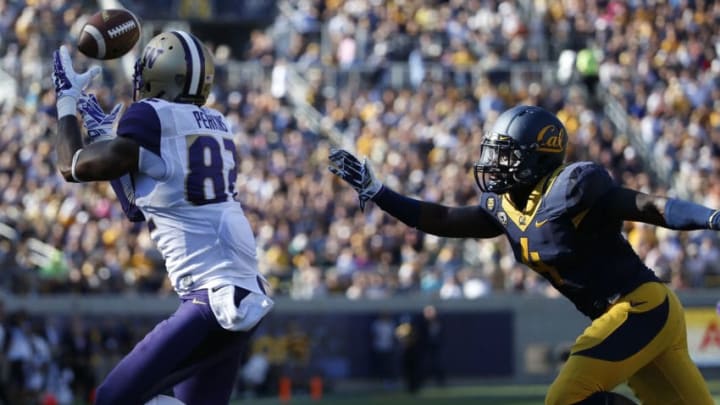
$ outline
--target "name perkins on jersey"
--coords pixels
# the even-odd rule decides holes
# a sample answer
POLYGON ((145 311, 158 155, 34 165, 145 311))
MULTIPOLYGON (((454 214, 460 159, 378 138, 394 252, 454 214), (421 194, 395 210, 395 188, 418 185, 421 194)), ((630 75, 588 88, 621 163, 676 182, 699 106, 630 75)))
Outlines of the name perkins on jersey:
POLYGON ((224 122, 222 116, 213 114, 208 114, 202 111, 193 111, 193 115, 196 121, 198 128, 202 128, 214 130, 220 130, 225 132, 229 132, 227 127, 224 122))

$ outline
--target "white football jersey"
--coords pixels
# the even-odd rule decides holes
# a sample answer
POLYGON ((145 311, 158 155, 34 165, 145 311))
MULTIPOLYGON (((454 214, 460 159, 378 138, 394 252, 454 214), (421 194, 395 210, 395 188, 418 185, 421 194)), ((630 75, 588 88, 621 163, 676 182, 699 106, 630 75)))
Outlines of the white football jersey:
POLYGON ((221 113, 213 109, 155 99, 146 99, 132 104, 118 124, 118 136, 134 139, 140 146, 138 172, 112 182, 124 209, 132 220, 146 220, 150 229, 150 236, 163 256, 170 279, 176 291, 181 295, 190 291, 232 284, 261 294, 254 235, 239 202, 235 200, 236 150, 229 124, 221 113))

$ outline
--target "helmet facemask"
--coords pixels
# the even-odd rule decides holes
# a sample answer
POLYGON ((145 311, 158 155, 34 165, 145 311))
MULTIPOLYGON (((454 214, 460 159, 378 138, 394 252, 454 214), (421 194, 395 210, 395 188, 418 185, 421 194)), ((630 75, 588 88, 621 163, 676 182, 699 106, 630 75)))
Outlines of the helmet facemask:
POLYGON ((480 160, 475 164, 474 174, 476 182, 481 191, 486 192, 491 192, 500 194, 508 191, 516 183, 513 174, 517 169, 521 162, 515 152, 519 152, 515 147, 513 139, 501 139, 497 134, 492 134, 483 139, 481 146, 480 160))
POLYGON ((481 191, 502 194, 512 189, 515 185, 522 184, 526 185, 532 184, 540 178, 527 168, 537 160, 537 154, 533 153, 537 148, 537 144, 525 145, 520 145, 511 138, 506 136, 491 133, 482 140, 480 158, 473 168, 476 182, 481 191))
POLYGON ((142 71, 144 67, 145 62, 143 57, 137 59, 134 65, 133 78, 133 101, 137 101, 142 98, 141 96, 141 92, 143 85, 142 75, 142 71))

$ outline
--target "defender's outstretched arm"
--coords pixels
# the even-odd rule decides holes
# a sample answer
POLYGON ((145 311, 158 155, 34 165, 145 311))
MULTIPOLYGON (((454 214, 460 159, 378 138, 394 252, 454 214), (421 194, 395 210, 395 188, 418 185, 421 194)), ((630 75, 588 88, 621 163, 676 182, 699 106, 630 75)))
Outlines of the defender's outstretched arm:
POLYGON ((705 229, 720 230, 720 218, 719 211, 689 201, 666 197, 649 195, 635 190, 619 187, 613 189, 600 199, 594 209, 600 209, 603 215, 624 220, 641 222, 678 230, 694 230, 705 229))
POLYGON ((341 149, 332 150, 329 158, 332 163, 329 170, 354 188, 358 193, 361 209, 364 209, 365 203, 369 200, 374 201, 380 208, 409 226, 416 228, 424 232, 445 237, 459 237, 490 238, 502 234, 502 229, 497 225, 492 216, 478 206, 458 207, 449 207, 434 203, 426 202, 404 196, 390 189, 375 178, 374 174, 369 164, 366 160, 362 162, 349 152, 341 149))

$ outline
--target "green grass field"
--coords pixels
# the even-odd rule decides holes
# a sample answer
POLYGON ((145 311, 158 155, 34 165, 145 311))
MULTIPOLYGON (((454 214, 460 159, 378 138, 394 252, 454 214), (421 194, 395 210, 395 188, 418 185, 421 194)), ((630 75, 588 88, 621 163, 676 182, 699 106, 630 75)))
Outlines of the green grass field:
MULTIPOLYGON (((294 396, 288 401, 281 401, 276 398, 268 398, 260 399, 256 398, 233 402, 233 405, 245 404, 260 405, 315 405, 319 404, 334 405, 448 405, 542 405, 547 385, 478 385, 476 386, 457 386, 442 388, 429 387, 422 390, 418 395, 414 396, 399 392, 383 393, 367 393, 329 394, 318 400, 314 400, 305 395, 294 396)), ((716 404, 720 404, 720 380, 708 382, 715 397, 716 404)), ((628 395, 630 391, 625 387, 620 387, 618 392, 628 395)))

